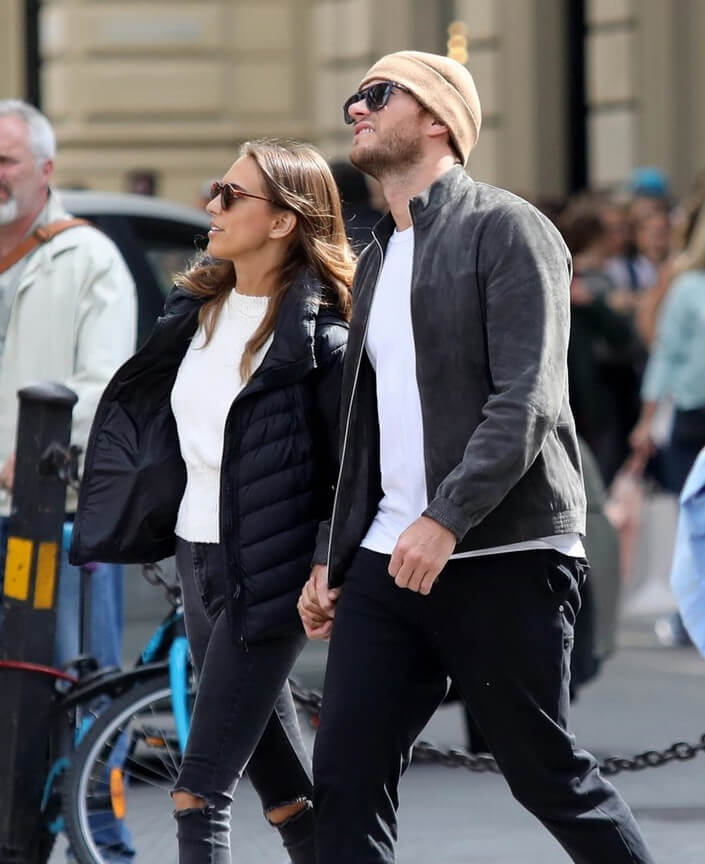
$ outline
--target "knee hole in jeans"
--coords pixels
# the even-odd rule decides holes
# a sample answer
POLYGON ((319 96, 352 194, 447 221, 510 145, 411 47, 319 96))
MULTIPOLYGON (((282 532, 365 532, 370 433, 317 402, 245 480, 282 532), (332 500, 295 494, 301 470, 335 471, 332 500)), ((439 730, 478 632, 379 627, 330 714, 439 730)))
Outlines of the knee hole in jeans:
POLYGON ((312 803, 307 797, 301 797, 290 801, 286 802, 267 808, 264 814, 269 824, 275 827, 280 828, 290 823, 312 808, 312 803))
POLYGON ((205 798, 186 789, 177 789, 171 793, 174 806, 174 815, 178 816, 196 812, 205 812, 211 807, 205 798))

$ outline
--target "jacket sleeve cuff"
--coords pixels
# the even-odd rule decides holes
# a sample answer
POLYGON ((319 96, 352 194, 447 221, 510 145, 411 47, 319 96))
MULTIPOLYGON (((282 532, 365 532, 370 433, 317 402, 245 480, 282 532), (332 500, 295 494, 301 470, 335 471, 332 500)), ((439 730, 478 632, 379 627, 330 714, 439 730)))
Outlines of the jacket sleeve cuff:
POLYGON ((312 560, 312 566, 319 565, 327 566, 328 562, 328 552, 330 532, 330 519, 320 523, 316 539, 314 554, 312 560))
POLYGON ((467 526, 467 518, 460 509, 447 498, 436 497, 429 505, 423 513, 423 515, 432 519, 445 527, 455 535, 458 542, 460 542, 467 532, 469 526, 467 526))

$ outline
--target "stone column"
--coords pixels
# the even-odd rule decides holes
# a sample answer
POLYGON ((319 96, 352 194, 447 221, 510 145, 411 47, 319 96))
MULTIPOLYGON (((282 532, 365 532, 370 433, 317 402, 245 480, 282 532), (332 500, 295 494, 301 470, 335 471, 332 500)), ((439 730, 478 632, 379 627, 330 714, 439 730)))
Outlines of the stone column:
POLYGON ((469 67, 475 76, 483 107, 483 127, 476 153, 471 156, 470 171, 476 178, 501 185, 528 197, 544 194, 563 194, 566 186, 566 162, 565 22, 561 0, 468 0, 456 0, 457 16, 468 24, 469 67))
POLYGON ((25 98, 26 88, 24 63, 25 51, 24 4, 21 0, 3 0, 0 12, 0 98, 25 98))
POLYGON ((190 201, 203 181, 226 170, 235 155, 238 141, 264 135, 311 138, 310 57, 310 0, 106 0, 45 0, 42 17, 43 86, 44 108, 56 125, 60 151, 57 175, 59 183, 78 180, 101 189, 123 189, 128 172, 140 169, 158 172, 160 195, 190 201))
POLYGON ((636 158, 638 164, 658 165, 666 171, 677 195, 689 188, 694 177, 705 169, 705 113, 703 109, 702 84, 705 80, 705 55, 702 48, 702 41, 705 30, 705 4, 700 0, 681 0, 677 3, 664 3, 660 0, 640 0, 638 29, 636 33, 635 74, 636 89, 639 107, 636 158))

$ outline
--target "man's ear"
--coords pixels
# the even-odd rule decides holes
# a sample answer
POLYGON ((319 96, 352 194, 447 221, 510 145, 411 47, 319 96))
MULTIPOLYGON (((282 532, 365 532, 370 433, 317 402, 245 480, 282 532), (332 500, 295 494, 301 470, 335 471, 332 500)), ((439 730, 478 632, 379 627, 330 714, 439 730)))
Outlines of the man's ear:
POLYGON ((269 236, 274 239, 279 239, 284 238, 291 234, 295 229, 297 224, 297 217, 295 213, 290 210, 282 210, 277 213, 273 221, 269 236))
POLYGON ((432 137, 434 137, 445 134, 449 134, 447 126, 442 123, 441 121, 434 117, 431 117, 427 128, 428 134, 432 137))
POLYGON ((54 161, 50 159, 44 161, 41 167, 42 178, 44 182, 48 185, 50 181, 54 171, 54 161))

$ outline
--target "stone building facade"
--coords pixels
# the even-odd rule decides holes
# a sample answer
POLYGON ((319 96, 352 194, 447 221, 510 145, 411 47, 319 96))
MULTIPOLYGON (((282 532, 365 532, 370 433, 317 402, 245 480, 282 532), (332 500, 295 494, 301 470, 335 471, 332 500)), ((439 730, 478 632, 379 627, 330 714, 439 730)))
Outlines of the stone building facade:
MULTIPOLYGON (((484 128, 468 168, 473 176, 531 196, 565 194, 582 179, 575 160, 584 159, 583 179, 598 187, 618 185, 635 165, 652 164, 664 168, 679 193, 705 164, 705 114, 701 107, 701 85, 705 84, 705 55, 699 43, 705 30, 705 0, 320 0, 32 0, 39 9, 39 104, 55 123, 60 145, 58 182, 120 191, 133 171, 154 172, 160 195, 190 202, 203 181, 224 171, 241 140, 266 134, 313 140, 329 158, 346 154, 350 131, 342 123, 341 105, 370 63, 382 53, 407 47, 444 53, 450 21, 466 22, 469 64, 478 84, 484 108, 484 128)), ((0 0, 0 97, 28 95, 27 53, 29 0, 0 0)))

